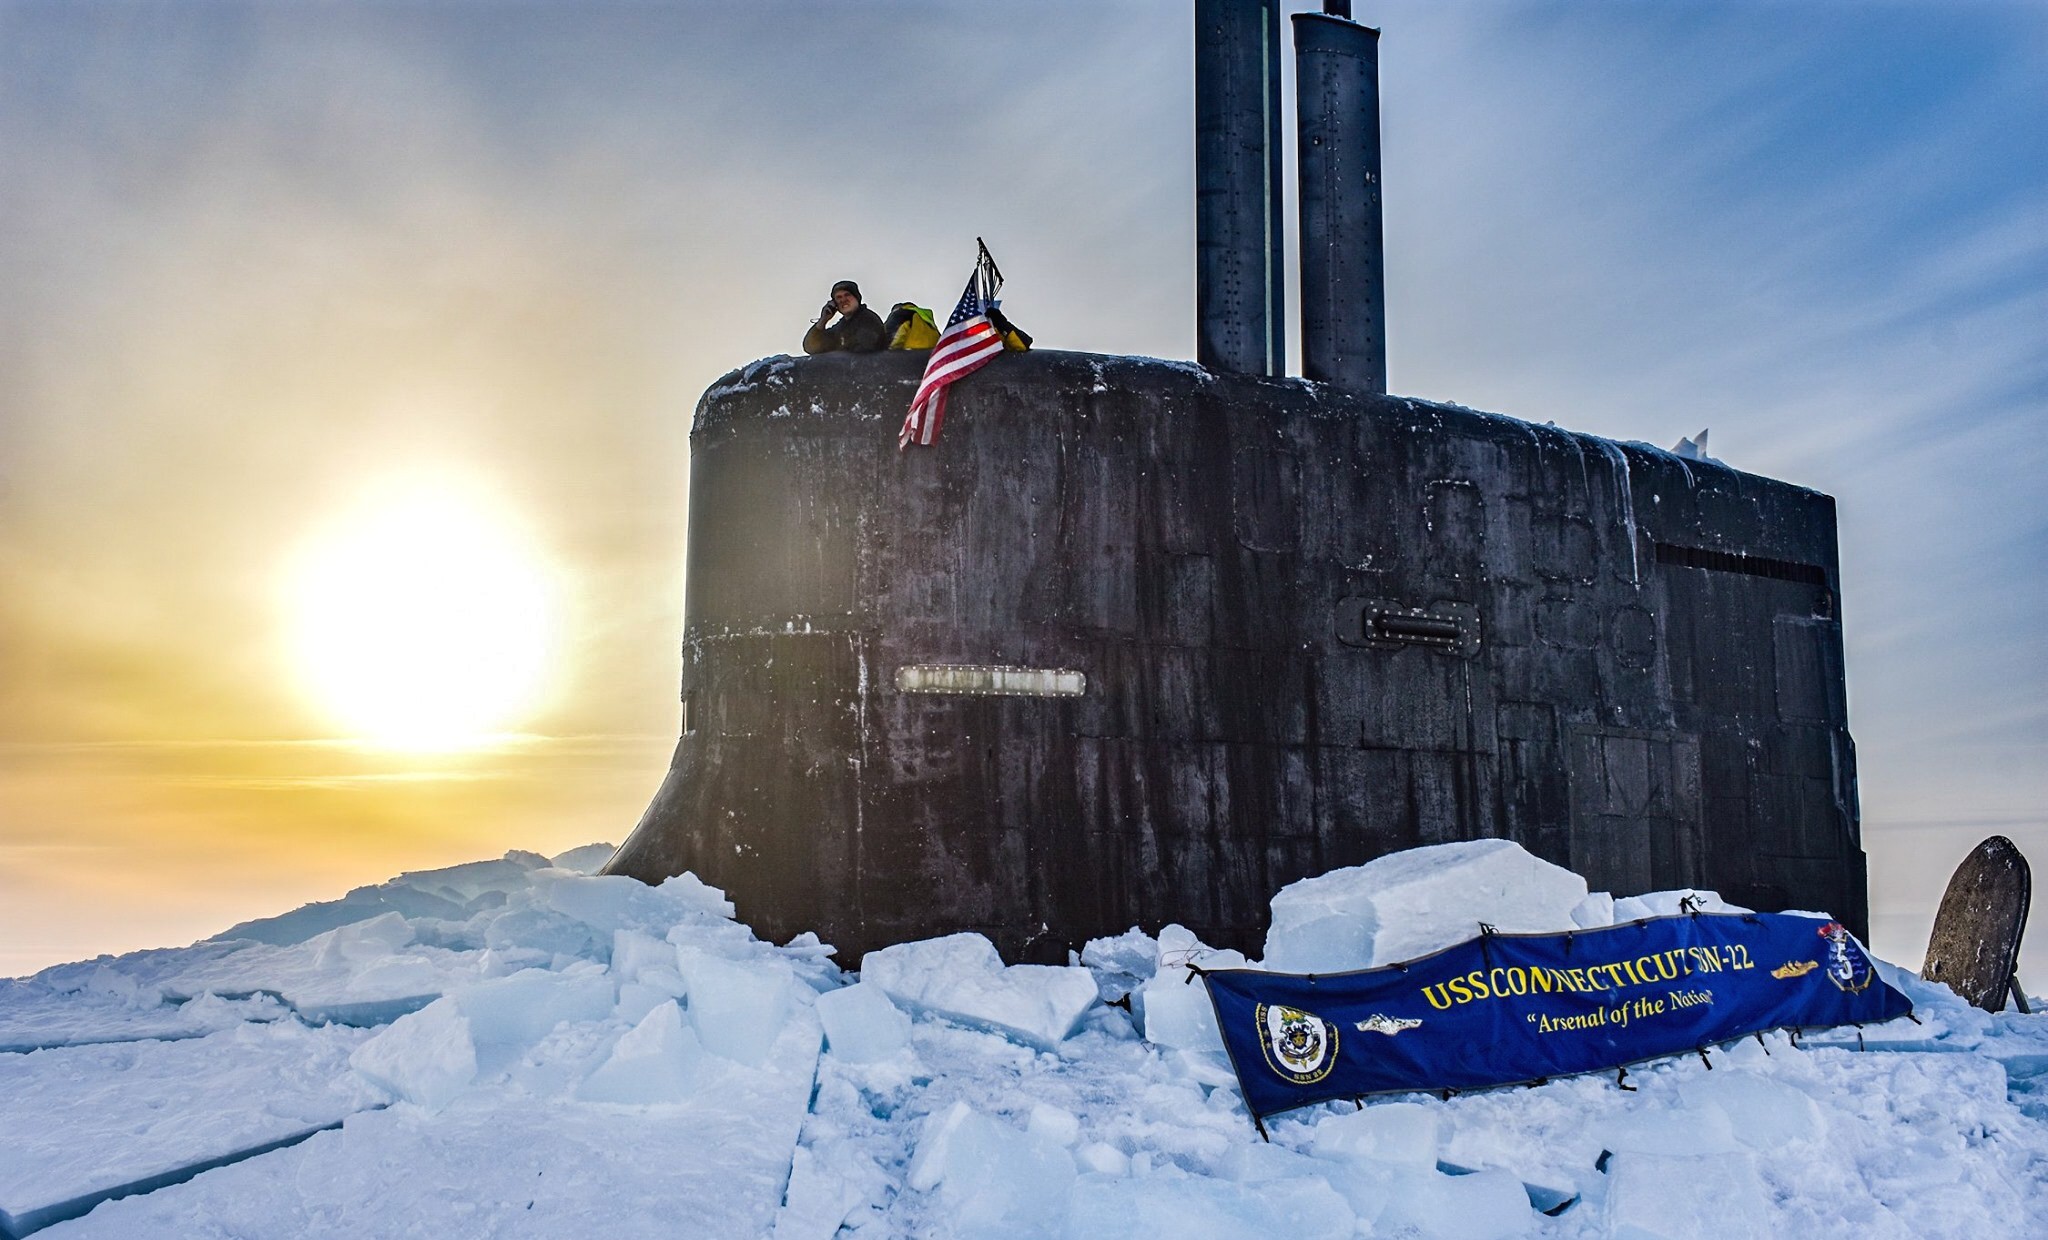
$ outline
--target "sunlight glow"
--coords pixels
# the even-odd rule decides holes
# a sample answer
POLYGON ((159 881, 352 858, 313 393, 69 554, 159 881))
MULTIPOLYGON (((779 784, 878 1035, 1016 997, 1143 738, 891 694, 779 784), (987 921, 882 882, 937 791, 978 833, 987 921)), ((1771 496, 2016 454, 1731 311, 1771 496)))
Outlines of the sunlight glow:
POLYGON ((554 654, 557 598, 552 573, 513 521, 471 491, 446 482, 418 482, 386 489, 305 547, 287 577, 291 659, 312 697, 351 733, 380 746, 417 751, 444 751, 489 745, 493 732, 517 722, 538 707, 554 654))

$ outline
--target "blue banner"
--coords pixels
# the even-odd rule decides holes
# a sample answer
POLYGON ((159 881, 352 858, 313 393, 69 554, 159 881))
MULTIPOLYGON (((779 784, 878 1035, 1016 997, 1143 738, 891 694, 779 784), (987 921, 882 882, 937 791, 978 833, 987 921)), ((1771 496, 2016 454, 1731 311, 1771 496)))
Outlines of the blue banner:
POLYGON ((1686 914, 1563 934, 1489 934, 1404 964, 1342 974, 1298 975, 1238 969, 1202 972, 1248 1108, 1258 1117, 1322 1101, 1392 1092, 1477 1089, 1603 1070, 1717 1044, 1766 1030, 1876 1023, 1910 1013, 1911 1002, 1877 977, 1861 945, 1838 923, 1781 914, 1686 914))

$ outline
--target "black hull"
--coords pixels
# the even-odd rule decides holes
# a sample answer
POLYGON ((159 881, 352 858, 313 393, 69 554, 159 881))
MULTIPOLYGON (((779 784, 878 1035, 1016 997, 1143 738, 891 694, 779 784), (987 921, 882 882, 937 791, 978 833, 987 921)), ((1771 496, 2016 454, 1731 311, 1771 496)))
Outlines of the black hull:
POLYGON ((723 888, 764 938, 816 929, 851 963, 878 945, 961 930, 987 933, 1010 960, 1063 961, 1089 937, 1180 921, 1214 944, 1259 951, 1272 892, 1292 880, 1423 843, 1506 837, 1618 894, 1695 885, 1759 909, 1825 909, 1865 934, 1867 902, 1844 693, 1834 506, 1828 496, 1727 468, 1465 409, 1148 360, 1043 351, 1002 357, 955 388, 940 444, 899 454, 894 440, 924 355, 768 359, 725 377, 700 402, 693 431, 683 682, 686 723, 667 780, 608 870, 654 881, 686 869, 723 888), (900 669, 936 665, 1080 671, 1080 696, 979 696, 899 690, 900 669))

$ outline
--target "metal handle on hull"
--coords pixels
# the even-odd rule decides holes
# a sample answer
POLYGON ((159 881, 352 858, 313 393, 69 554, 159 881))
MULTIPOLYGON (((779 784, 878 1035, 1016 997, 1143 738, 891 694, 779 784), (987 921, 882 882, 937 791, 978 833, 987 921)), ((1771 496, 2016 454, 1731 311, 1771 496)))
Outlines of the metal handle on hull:
POLYGON ((1368 640, 1395 642, 1454 648, 1463 641, 1461 626, 1454 619, 1411 612, 1392 613, 1373 610, 1366 613, 1364 633, 1368 640))
POLYGON ((1438 602, 1425 607, 1409 606, 1386 600, 1347 598, 1339 603, 1335 634, 1342 644, 1388 650, 1417 647, 1468 658, 1477 653, 1480 643, 1477 611, 1468 603, 1438 602))

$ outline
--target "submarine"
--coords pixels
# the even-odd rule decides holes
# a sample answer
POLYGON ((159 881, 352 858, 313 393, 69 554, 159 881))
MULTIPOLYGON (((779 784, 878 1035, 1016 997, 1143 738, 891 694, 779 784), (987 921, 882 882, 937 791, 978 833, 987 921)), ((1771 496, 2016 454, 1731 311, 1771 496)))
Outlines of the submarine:
POLYGON ((963 930, 986 934, 1010 962, 1065 962, 1091 938, 1179 922, 1213 945, 1260 952, 1272 893, 1292 881, 1422 844, 1506 837, 1618 894, 1692 886, 1760 910, 1823 909, 1864 936, 1869 916, 1852 741, 1847 728, 1835 505, 1828 495, 1702 459, 1387 392, 1377 76, 1378 36, 1339 1, 1294 17, 1303 375, 1283 373, 1278 0, 1197 0, 1197 361, 1043 350, 1003 355, 953 387, 942 440, 900 453, 895 435, 926 362, 923 353, 766 358, 726 374, 701 396, 692 423, 679 738, 666 778, 605 871, 653 882, 687 871, 721 888, 764 939, 817 931, 851 968, 869 949, 963 930))

